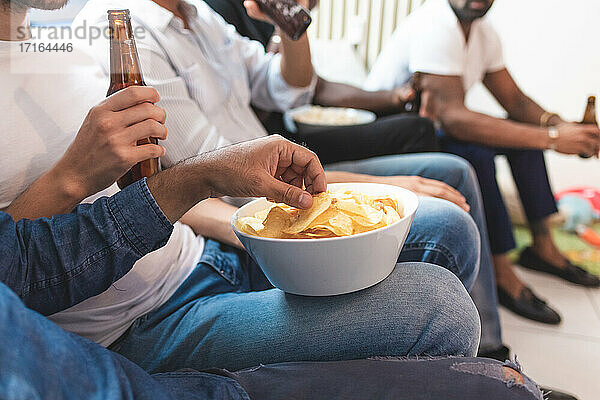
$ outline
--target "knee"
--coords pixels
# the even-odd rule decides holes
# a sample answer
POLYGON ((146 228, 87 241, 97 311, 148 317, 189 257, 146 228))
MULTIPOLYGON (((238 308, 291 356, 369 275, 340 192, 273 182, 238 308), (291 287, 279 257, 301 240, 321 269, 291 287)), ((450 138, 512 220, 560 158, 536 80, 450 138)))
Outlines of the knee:
POLYGON ((390 132, 394 133, 393 137, 399 148, 403 148, 409 140, 411 144, 408 152, 430 152, 439 151, 439 142, 433 122, 431 120, 414 115, 401 114, 388 117, 387 119, 389 126, 394 128, 390 132), (410 132, 410 136, 404 135, 396 135, 398 131, 410 132))
POLYGON ((414 227, 428 233, 429 239, 439 251, 443 252, 447 261, 447 268, 457 275, 467 289, 470 289, 474 282, 479 269, 481 242, 479 231, 474 221, 470 215, 455 205, 443 200, 431 198, 423 198, 417 212, 418 219, 414 227))
POLYGON ((431 281, 428 285, 429 290, 427 294, 431 306, 430 327, 432 336, 437 338, 436 342, 441 346, 438 351, 441 355, 474 356, 477 352, 479 344, 481 329, 478 311, 466 290, 456 276, 444 269, 438 267, 430 273, 431 281))
MULTIPOLYGON (((446 183, 462 192, 463 188, 467 185, 472 185, 476 184, 477 180, 475 171, 472 165, 466 160, 460 156, 449 154, 441 154, 434 160, 437 167, 444 171, 444 177, 443 181, 446 183)), ((461 194, 466 195, 466 192, 461 194)))

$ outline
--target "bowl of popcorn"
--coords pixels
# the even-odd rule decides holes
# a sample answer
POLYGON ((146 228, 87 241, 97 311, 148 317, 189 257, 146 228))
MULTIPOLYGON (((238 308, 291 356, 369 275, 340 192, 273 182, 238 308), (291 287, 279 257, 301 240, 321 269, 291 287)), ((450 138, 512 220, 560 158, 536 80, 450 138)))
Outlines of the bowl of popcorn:
POLYGON ((314 105, 306 105, 287 111, 284 115, 284 124, 287 130, 293 133, 298 133, 302 134, 320 131, 320 130, 343 126, 367 124, 376 120, 376 115, 370 111, 350 108, 336 107, 325 107, 314 105))
POLYGON ((248 252, 259 265, 266 276, 274 286, 288 293, 312 296, 325 296, 349 293, 375 285, 387 277, 393 270, 408 233, 418 206, 418 197, 410 191, 396 186, 371 183, 342 183, 328 185, 328 190, 313 197, 313 204, 310 209, 302 210, 279 203, 273 203, 264 198, 254 200, 237 210, 230 221, 235 233, 248 252))

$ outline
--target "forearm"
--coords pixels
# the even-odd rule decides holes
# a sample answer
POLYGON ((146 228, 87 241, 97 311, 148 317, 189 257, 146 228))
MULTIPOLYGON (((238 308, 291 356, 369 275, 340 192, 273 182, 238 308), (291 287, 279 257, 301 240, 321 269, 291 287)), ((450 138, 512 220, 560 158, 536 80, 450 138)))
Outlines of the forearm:
MULTIPOLYGON (((536 126, 540 125, 542 115, 546 112, 546 111, 530 98, 524 95, 518 100, 515 103, 510 109, 509 114, 509 119, 519 122, 531 124, 536 126)), ((547 125, 550 126, 558 125, 565 122, 559 115, 552 115, 547 121, 547 125)))
POLYGON ((444 132, 457 139, 483 144, 490 146, 526 148, 543 150, 549 148, 550 140, 547 129, 532 125, 493 117, 483 114, 470 111, 466 109, 446 110, 440 114, 440 121, 444 132))
POLYGON ((243 247, 231 228, 230 221, 237 208, 218 199, 206 199, 196 205, 185 214, 179 221, 191 227, 197 235, 212 238, 237 247, 242 248, 243 247))
POLYGON ((314 103, 322 106, 345 107, 369 110, 375 112, 389 112, 392 110, 399 110, 399 106, 394 101, 393 91, 366 91, 359 88, 341 83, 331 82, 319 77, 315 92, 314 103))
POLYGON ((327 183, 347 183, 351 182, 362 183, 367 183, 374 182, 378 181, 378 177, 369 175, 362 174, 343 171, 326 171, 327 183))
POLYGON ((6 214, 0 214, 0 257, 5 261, 0 271, 0 280, 20 296, 28 307, 46 315, 63 310, 102 292, 127 273, 138 259, 164 244, 172 231, 172 227, 153 200, 144 182, 140 181, 109 198, 102 198, 91 204, 82 205, 76 208, 73 213, 34 220, 23 219, 16 223, 6 214))
POLYGON ((62 174, 59 168, 55 167, 40 177, 24 192, 11 203, 4 211, 12 216, 14 221, 18 221, 24 218, 33 219, 44 217, 50 217, 57 214, 65 214, 71 212, 84 198, 94 193, 85 193, 80 184, 75 180, 70 179, 62 174))
POLYGON ((292 41, 285 34, 281 36, 281 76, 288 85, 295 87, 307 87, 311 83, 313 76, 313 66, 311 61, 310 44, 306 33, 296 41, 292 41))
POLYGON ((182 161, 166 170, 147 179, 147 184, 149 189, 160 208, 171 223, 177 221, 196 204, 212 196, 209 184, 211 171, 209 170, 210 158, 210 152, 205 154, 182 161), (203 172, 203 166, 207 166, 203 172))

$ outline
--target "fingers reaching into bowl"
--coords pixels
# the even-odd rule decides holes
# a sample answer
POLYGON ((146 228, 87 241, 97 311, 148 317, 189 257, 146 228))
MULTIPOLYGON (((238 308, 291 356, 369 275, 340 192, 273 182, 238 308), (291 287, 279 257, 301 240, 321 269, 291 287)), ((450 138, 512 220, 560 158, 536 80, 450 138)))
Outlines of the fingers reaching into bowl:
POLYGON ((311 151, 287 140, 278 135, 272 135, 267 137, 245 142, 215 151, 212 155, 221 167, 217 182, 212 186, 216 189, 212 197, 227 195, 237 197, 266 197, 278 202, 282 202, 294 207, 305 209, 311 207, 313 202, 312 195, 327 191, 326 177, 322 166, 317 156, 311 151))

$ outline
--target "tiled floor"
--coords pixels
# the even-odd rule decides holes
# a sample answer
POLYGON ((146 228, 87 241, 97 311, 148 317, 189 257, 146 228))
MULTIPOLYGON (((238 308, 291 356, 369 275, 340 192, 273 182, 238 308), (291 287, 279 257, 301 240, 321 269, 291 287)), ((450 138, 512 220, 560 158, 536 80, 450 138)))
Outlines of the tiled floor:
POLYGON ((501 308, 501 317, 503 329, 504 341, 518 357, 526 373, 542 385, 564 390, 578 396, 579 400, 600 400, 600 289, 585 289, 546 275, 519 269, 518 273, 534 290, 538 296, 547 300, 564 317, 561 325, 554 327, 529 321, 501 308))

